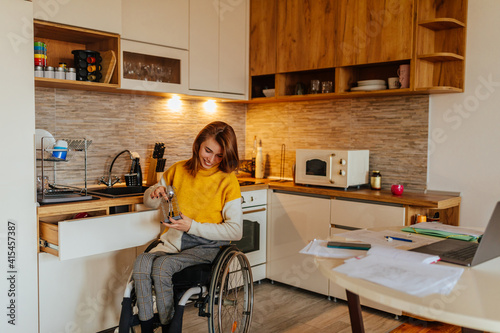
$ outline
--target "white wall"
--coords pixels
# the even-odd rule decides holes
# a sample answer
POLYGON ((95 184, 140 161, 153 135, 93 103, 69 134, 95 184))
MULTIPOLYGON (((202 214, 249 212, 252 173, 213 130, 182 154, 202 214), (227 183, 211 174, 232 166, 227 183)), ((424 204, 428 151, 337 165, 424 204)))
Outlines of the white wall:
POLYGON ((34 131, 35 127, 33 73, 32 2, 20 0, 2 0, 2 10, 0 10, 0 50, 2 50, 2 79, 0 83, 0 139, 2 143, 0 150, 1 157, 0 170, 0 296, 0 332, 38 332, 37 253, 36 201, 34 183, 34 131), (15 232, 16 242, 9 245, 15 245, 15 249, 8 247, 9 237, 8 232, 15 230, 7 228, 10 220, 16 223, 15 232), (15 250, 15 268, 9 267, 8 254, 9 250, 15 250), (11 310, 7 308, 12 300, 15 307, 14 316, 10 318, 11 310), (6 279, 12 276, 13 285, 6 279), (14 325, 8 323, 11 319, 15 319, 14 325))
POLYGON ((496 202, 500 200, 500 45, 500 40, 497 34, 500 28, 498 17, 500 10, 500 1, 496 0, 469 0, 466 58, 466 79, 465 92, 461 94, 433 95, 430 100, 428 189, 458 191, 462 193, 462 200, 460 221, 462 226, 486 226, 496 202))

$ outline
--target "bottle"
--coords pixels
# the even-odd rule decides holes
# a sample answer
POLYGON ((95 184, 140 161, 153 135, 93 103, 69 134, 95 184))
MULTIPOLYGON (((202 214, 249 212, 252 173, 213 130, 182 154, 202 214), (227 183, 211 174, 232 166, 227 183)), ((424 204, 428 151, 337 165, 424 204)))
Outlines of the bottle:
POLYGON ((255 135, 254 137, 252 154, 251 167, 251 177, 254 178, 255 178, 256 161, 257 147, 257 140, 255 135))
POLYGON ((260 140, 259 145, 259 147, 257 147, 256 161, 255 164, 256 165, 255 170, 255 178, 264 178, 264 164, 262 147, 262 143, 260 140))
POLYGON ((381 175, 380 171, 373 170, 372 173, 370 181, 371 188, 374 190, 380 190, 381 188, 381 175))

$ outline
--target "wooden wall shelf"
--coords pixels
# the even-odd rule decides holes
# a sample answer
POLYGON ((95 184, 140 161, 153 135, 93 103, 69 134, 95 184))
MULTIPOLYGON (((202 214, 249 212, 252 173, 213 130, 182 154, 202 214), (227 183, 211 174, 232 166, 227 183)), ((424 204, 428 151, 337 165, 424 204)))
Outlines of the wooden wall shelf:
POLYGON ((439 53, 426 54, 418 55, 417 58, 419 59, 428 61, 433 62, 454 61, 460 60, 464 60, 464 56, 459 55, 457 54, 446 52, 437 52, 439 53))
POLYGON ((429 29, 437 31, 440 30, 444 30, 458 28, 462 28, 466 27, 464 23, 458 20, 451 18, 439 18, 437 19, 427 20, 419 22, 419 25, 429 29))
MULTIPOLYGON (((34 20, 34 40, 43 42, 47 44, 47 66, 58 67, 60 62, 66 63, 68 67, 75 67, 74 60, 73 50, 89 50, 101 52, 113 50, 116 57, 116 64, 121 64, 120 39, 120 35, 97 31, 38 20, 34 20)), ((116 88, 120 87, 120 65, 115 67, 109 84, 100 82, 78 81, 61 80, 44 78, 36 78, 35 82, 36 86, 69 89, 83 89, 94 90, 116 88)), ((104 81, 105 74, 103 69, 101 81, 104 81)))

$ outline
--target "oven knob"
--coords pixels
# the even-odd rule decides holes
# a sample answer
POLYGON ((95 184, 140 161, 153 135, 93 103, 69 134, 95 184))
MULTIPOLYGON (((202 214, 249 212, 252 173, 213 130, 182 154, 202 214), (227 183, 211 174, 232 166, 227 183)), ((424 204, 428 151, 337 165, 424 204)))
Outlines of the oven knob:
POLYGON ((346 160, 344 159, 340 159, 340 164, 342 165, 346 165, 346 160))
POLYGON ((340 170, 339 173, 339 175, 343 176, 347 175, 346 174, 345 170, 340 170))
POLYGON ((242 204, 246 203, 243 196, 241 196, 241 204, 242 204))

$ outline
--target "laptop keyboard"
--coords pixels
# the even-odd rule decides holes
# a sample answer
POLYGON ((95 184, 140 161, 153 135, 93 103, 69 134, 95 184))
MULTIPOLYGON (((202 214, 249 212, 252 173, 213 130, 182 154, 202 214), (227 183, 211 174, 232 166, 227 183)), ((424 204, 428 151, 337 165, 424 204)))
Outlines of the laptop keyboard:
POLYGON ((458 250, 454 250, 446 252, 441 255, 442 257, 451 258, 459 260, 466 260, 474 257, 475 253, 477 249, 477 245, 476 243, 472 243, 468 246, 458 250))

